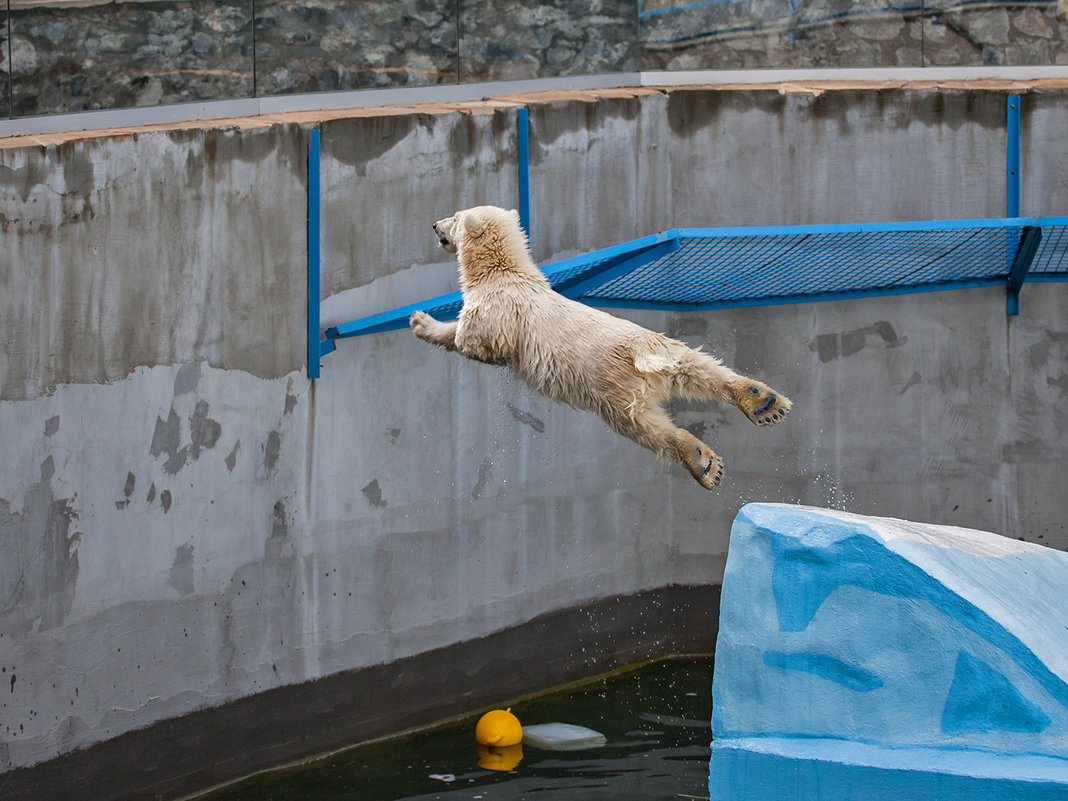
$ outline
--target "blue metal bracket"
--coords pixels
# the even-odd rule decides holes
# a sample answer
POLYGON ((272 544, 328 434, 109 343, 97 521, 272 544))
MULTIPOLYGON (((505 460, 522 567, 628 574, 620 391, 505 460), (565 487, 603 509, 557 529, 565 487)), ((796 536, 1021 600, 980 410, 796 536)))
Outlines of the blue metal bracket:
POLYGON ((422 310, 441 321, 448 321, 457 317, 462 306, 462 294, 457 291, 428 300, 411 304, 327 329, 326 335, 331 340, 402 329, 408 326, 408 321, 412 312, 422 310))
POLYGON ((1008 99, 1007 108, 1006 145, 1006 217, 1020 217, 1020 149, 1021 131, 1020 96, 1012 95, 1008 99))
POLYGON ((308 149, 307 240, 307 277, 308 287, 307 310, 307 366, 309 379, 318 378, 320 373, 320 342, 319 338, 321 293, 320 237, 321 226, 320 217, 321 208, 320 185, 320 132, 312 129, 308 149))
POLYGON ((531 237, 530 202, 529 145, 529 116, 527 107, 520 107, 517 112, 517 146, 518 176, 518 199, 520 222, 529 242, 531 237))
POLYGON ((1019 295, 1039 247, 1042 237, 1042 228, 1038 226, 1028 226, 1023 229, 1018 248, 1007 281, 1007 290, 1006 313, 1009 317, 1019 314, 1019 295))

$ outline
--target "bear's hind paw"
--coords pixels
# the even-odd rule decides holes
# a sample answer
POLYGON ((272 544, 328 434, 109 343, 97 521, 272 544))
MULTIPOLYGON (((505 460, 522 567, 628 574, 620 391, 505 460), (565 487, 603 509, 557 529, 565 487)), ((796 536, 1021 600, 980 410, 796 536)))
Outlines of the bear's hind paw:
POLYGON ((761 382, 751 380, 747 380, 739 383, 735 390, 736 405, 755 424, 759 426, 775 425, 785 419, 792 406, 792 402, 787 398, 761 382))
POLYGON ((705 489, 712 490, 720 483, 724 473, 724 461, 706 445, 697 441, 684 456, 683 462, 691 474, 705 489))

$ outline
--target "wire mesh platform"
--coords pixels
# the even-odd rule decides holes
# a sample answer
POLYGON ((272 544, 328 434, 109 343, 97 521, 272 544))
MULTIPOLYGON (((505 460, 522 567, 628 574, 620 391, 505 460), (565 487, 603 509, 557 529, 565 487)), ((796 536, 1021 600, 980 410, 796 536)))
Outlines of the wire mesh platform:
MULTIPOLYGON (((673 229, 545 266, 542 270, 556 291, 581 302, 600 307, 687 310, 703 310, 1002 285, 1007 288, 1007 313, 1016 314, 1018 295, 1025 281, 1068 281, 1068 216, 846 225, 673 229)), ((441 320, 455 319, 463 305, 459 291, 328 329, 329 340, 404 328, 412 311, 422 310, 441 320)))

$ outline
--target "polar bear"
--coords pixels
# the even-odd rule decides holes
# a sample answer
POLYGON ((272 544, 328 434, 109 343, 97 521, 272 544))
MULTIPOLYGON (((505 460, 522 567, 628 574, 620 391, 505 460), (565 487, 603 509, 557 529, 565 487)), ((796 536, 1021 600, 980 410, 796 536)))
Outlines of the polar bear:
POLYGON ((486 364, 508 366, 532 388, 557 401, 599 414, 611 429, 649 449, 662 458, 681 462, 704 489, 718 486, 724 471, 724 462, 708 445, 674 423, 663 406, 670 397, 711 398, 737 406, 753 423, 763 426, 779 423, 791 408, 791 400, 758 381, 735 373, 713 357, 662 334, 569 299, 554 291, 533 261, 517 213, 492 206, 481 206, 461 211, 432 225, 442 247, 457 257, 463 306, 456 321, 442 322, 419 310, 410 315, 409 325, 416 337, 486 364))

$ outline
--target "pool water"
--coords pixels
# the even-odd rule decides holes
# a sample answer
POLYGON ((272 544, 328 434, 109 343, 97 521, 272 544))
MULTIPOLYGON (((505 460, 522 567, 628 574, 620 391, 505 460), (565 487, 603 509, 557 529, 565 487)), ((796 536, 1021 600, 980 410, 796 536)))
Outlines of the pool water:
POLYGON ((525 798, 558 801, 707 799, 710 741, 712 657, 688 657, 663 660, 511 704, 512 711, 524 725, 555 722, 570 723, 596 730, 608 739, 605 745, 578 751, 554 751, 521 745, 522 760, 507 770, 519 753, 479 754, 473 737, 478 714, 437 728, 353 748, 294 767, 262 774, 199 797, 203 801, 418 801, 474 799, 485 801, 518 801, 525 798), (505 769, 487 769, 492 762, 505 769))

